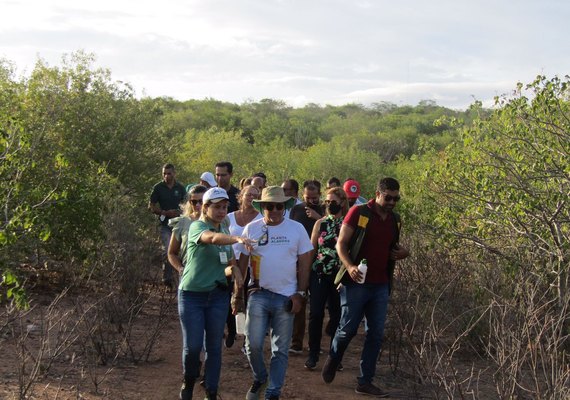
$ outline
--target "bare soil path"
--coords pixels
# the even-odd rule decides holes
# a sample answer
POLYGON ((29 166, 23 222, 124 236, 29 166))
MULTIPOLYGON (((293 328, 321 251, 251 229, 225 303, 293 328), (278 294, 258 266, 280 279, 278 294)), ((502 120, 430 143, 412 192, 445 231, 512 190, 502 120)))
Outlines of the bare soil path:
MULTIPOLYGON (((160 336, 155 345, 150 362, 128 365, 98 367, 97 371, 87 371, 83 368, 79 368, 68 359, 60 361, 57 368, 52 368, 48 375, 39 379, 34 388, 32 399, 77 399, 94 400, 98 399, 137 400, 177 400, 181 381, 181 336, 176 307, 176 298, 173 296, 167 300, 172 303, 160 336), (93 383, 93 375, 99 381, 96 391, 93 383)), ((281 398, 306 400, 319 399, 359 399, 367 398, 354 392, 358 370, 358 364, 363 342, 363 334, 362 329, 353 340, 343 360, 344 371, 338 373, 333 384, 326 384, 322 381, 320 373, 326 354, 322 355, 316 370, 310 371, 304 368, 307 355, 306 349, 303 355, 290 355, 286 379, 281 398)), ((241 350, 244 340, 243 336, 239 336, 232 348, 224 349, 222 371, 218 397, 224 400, 243 399, 252 381, 252 376, 246 357, 241 350)), ((0 339, 0 399, 18 399, 18 359, 15 347, 8 338, 8 334, 0 339)), ((392 398, 416 399, 430 397, 420 395, 413 389, 418 387, 410 381, 392 374, 384 356, 378 366, 376 383, 391 393, 392 398)), ((194 391, 194 399, 204 399, 204 389, 197 385, 194 391)), ((152 329, 142 320, 140 329, 152 329)), ((324 336, 323 345, 327 346, 329 338, 324 336)), ((267 361, 269 344, 267 340, 266 345, 267 361)), ((156 303, 153 307, 158 308, 158 298, 156 303)))

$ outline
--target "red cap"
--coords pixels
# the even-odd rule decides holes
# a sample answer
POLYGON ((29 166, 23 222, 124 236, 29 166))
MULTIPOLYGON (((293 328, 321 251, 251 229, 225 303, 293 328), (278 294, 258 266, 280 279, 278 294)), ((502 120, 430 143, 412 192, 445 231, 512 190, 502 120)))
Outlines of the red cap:
POLYGON ((352 199, 357 198, 360 196, 360 192, 361 192, 359 183, 355 180, 346 180, 348 181, 344 182, 343 188, 346 193, 348 198, 352 199))

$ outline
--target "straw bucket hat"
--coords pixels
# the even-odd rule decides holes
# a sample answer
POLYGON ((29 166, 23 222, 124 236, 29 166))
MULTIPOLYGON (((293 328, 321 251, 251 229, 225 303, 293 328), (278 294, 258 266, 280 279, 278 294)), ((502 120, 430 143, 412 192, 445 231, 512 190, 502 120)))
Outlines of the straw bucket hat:
POLYGON ((263 203, 284 203, 286 209, 292 208, 295 204, 295 199, 290 196, 285 196, 283 189, 279 186, 269 186, 264 188, 261 195, 261 199, 252 201, 253 207, 260 212, 262 212, 262 207, 261 207, 263 203))

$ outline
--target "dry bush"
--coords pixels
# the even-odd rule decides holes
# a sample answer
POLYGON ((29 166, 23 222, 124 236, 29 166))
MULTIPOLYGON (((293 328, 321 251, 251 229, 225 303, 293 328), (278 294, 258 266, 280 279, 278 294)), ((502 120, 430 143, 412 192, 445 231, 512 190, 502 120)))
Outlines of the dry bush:
POLYGON ((490 331, 485 343, 488 357, 494 362, 494 379, 498 397, 502 399, 518 398, 547 399, 570 399, 570 372, 568 350, 568 332, 566 328, 569 314, 569 298, 567 294, 560 303, 558 289, 553 285, 545 285, 540 276, 519 272, 512 280, 513 296, 508 298, 493 293, 487 318, 490 331))
POLYGON ((97 246, 91 257, 82 262, 76 260, 66 263, 46 259, 40 267, 28 266, 28 293, 32 307, 28 310, 6 309, 0 322, 4 335, 9 337, 2 353, 18 354, 14 364, 18 379, 18 393, 14 398, 23 399, 32 396, 40 382, 46 382, 48 386, 59 380, 58 385, 73 385, 79 390, 87 381, 91 389, 99 393, 103 383, 115 366, 151 361, 154 348, 159 338, 166 319, 172 314, 174 294, 166 293, 162 286, 157 284, 158 264, 152 264, 160 250, 156 240, 159 235, 150 235, 137 224, 134 212, 129 215, 121 215, 122 205, 118 203, 109 209, 105 227, 106 240, 97 246))
POLYGON ((410 236, 412 255, 398 266, 391 305, 392 311, 391 321, 386 333, 386 341, 390 348, 390 361, 395 372, 407 371, 418 385, 429 386, 435 398, 474 398, 478 397, 477 378, 480 372, 471 364, 463 362, 466 355, 477 357, 477 352, 469 339, 484 314, 484 309, 476 305, 475 298, 476 294, 473 289, 471 269, 466 266, 457 269, 457 259, 449 255, 444 249, 422 248, 420 241, 414 242, 410 236))
POLYGON ((457 249, 452 252, 441 247, 421 247, 422 239, 411 236, 410 240, 413 256, 398 265, 386 341, 394 373, 406 373, 413 376, 418 385, 431 385, 434 398, 485 398, 490 396, 505 399, 519 398, 562 399, 570 398, 570 373, 568 351, 568 294, 561 303, 555 277, 550 280, 531 272, 506 267, 498 257, 466 252, 467 246, 459 256, 457 249))

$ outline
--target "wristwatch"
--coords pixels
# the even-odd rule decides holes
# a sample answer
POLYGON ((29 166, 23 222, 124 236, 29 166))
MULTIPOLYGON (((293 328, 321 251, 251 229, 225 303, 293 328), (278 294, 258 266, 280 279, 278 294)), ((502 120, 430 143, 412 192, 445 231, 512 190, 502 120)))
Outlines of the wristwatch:
POLYGON ((301 297, 306 298, 307 298, 307 294, 306 291, 297 291, 296 294, 299 294, 301 297))

